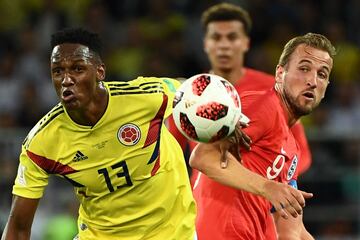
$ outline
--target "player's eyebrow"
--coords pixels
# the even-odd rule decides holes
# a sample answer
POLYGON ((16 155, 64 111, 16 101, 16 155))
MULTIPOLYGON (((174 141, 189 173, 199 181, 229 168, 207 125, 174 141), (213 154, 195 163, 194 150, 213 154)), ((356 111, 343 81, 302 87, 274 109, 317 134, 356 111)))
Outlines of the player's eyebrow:
MULTIPOLYGON (((299 61, 299 64, 304 63, 314 64, 313 63, 313 62, 307 59, 303 59, 299 61)), ((325 70, 327 71, 328 74, 330 72, 330 68, 329 70, 328 66, 324 65, 320 66, 325 70)))
POLYGON ((309 64, 313 63, 309 60, 305 59, 302 59, 298 62, 301 63, 311 63, 309 64))

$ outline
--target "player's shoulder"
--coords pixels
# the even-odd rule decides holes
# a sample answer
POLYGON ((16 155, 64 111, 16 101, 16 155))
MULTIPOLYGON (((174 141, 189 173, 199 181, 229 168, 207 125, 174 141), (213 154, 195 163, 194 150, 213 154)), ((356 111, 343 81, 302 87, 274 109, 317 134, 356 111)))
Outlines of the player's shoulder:
POLYGON ((107 85, 111 95, 128 94, 154 93, 165 92, 175 92, 178 87, 180 86, 180 82, 176 79, 164 77, 143 77, 141 76, 129 81, 108 81, 104 83, 107 85))
POLYGON ((241 95, 241 102, 242 108, 245 114, 249 114, 249 112, 262 112, 268 114, 268 116, 273 114, 274 112, 274 107, 277 103, 275 90, 273 89, 268 89, 270 90, 256 91, 244 91, 241 95))
POLYGON ((273 87, 275 83, 275 79, 272 75, 253 69, 249 68, 245 68, 245 72, 242 78, 240 78, 238 84, 235 86, 241 95, 243 91, 258 91, 267 90, 273 87))
POLYGON ((242 105, 246 103, 247 104, 252 104, 256 102, 264 102, 266 98, 265 96, 269 94, 270 92, 270 90, 256 90, 250 91, 251 90, 242 92, 240 96, 242 105))
POLYGON ((30 130, 23 143, 24 146, 28 146, 33 139, 37 136, 42 135, 40 134, 46 131, 47 131, 53 127, 55 122, 58 121, 59 117, 61 117, 65 112, 64 108, 61 103, 59 103, 56 105, 38 121, 36 125, 30 130))
POLYGON ((246 115, 250 120, 249 124, 255 128, 262 129, 262 131, 269 132, 276 125, 278 121, 281 117, 281 113, 278 106, 279 101, 274 89, 263 91, 249 91, 245 92, 241 97, 241 109, 242 113, 246 115))

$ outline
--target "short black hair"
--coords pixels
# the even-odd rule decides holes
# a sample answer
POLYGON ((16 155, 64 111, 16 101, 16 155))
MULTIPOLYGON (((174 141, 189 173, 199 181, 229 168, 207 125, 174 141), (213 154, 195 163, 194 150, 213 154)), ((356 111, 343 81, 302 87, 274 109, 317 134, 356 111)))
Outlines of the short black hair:
POLYGON ((234 4, 228 3, 220 3, 211 7, 204 11, 201 17, 201 21, 203 29, 206 31, 209 23, 219 21, 229 21, 236 20, 241 22, 244 26, 245 33, 249 36, 251 31, 252 23, 251 18, 248 12, 243 8, 234 4))
POLYGON ((100 58, 102 54, 102 43, 99 35, 96 33, 91 32, 83 28, 78 27, 80 28, 66 28, 58 31, 51 35, 51 48, 53 49, 55 46, 66 43, 73 43, 80 44, 86 46, 92 51, 96 53, 100 58))
POLYGON ((202 26, 205 31, 207 30, 207 27, 209 23, 216 21, 230 21, 235 20, 239 21, 243 24, 245 32, 249 37, 252 26, 252 21, 250 16, 248 12, 244 9, 239 6, 229 3, 219 3, 209 8, 203 12, 201 19, 202 26))

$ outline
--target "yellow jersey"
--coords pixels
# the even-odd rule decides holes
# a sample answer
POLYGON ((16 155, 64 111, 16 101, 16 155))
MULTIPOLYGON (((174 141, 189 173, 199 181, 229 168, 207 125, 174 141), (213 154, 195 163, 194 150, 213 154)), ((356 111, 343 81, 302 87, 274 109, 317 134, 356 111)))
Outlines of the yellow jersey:
POLYGON ((162 78, 148 78, 140 77, 130 82, 103 82, 109 94, 108 106, 102 118, 93 126, 84 126, 73 122, 62 105, 58 104, 48 114, 44 116, 30 132, 23 143, 18 172, 12 194, 28 198, 41 198, 48 181, 49 176, 53 174, 62 177, 71 183, 80 202, 79 216, 78 220, 79 238, 83 240, 140 239, 177 239, 182 240, 193 239, 195 231, 195 205, 192 195, 183 154, 179 145, 164 125, 164 121, 172 112, 172 103, 176 89, 180 83, 174 79, 162 78))

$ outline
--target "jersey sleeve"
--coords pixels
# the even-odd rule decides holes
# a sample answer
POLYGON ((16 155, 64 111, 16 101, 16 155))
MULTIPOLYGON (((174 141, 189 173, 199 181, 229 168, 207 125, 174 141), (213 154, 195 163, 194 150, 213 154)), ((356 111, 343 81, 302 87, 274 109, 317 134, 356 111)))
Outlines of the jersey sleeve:
POLYGON ((33 162, 27 154, 27 150, 23 145, 22 150, 20 156, 18 170, 13 189, 12 193, 15 195, 28 198, 36 199, 42 197, 45 188, 48 184, 48 180, 49 174, 33 162))
POLYGON ((249 126, 243 129, 243 130, 251 139, 253 143, 260 139, 269 132, 271 131, 273 125, 276 120, 276 116, 274 116, 274 112, 272 109, 271 105, 268 101, 264 101, 265 98, 259 96, 266 92, 258 92, 252 91, 250 92, 244 92, 241 97, 242 113, 246 115, 250 119, 249 126))
POLYGON ((176 126, 172 114, 167 120, 167 126, 172 135, 173 135, 180 145, 184 152, 186 149, 188 140, 187 139, 178 129, 176 126))
POLYGON ((175 95, 176 91, 179 87, 181 84, 178 80, 169 78, 162 78, 163 85, 164 91, 168 98, 168 102, 164 117, 166 118, 170 116, 172 113, 173 106, 173 102, 175 95))
POLYGON ((172 110, 173 100, 175 95, 171 92, 175 89, 176 92, 176 89, 180 86, 180 82, 176 80, 172 79, 165 79, 163 80, 166 85, 166 88, 172 93, 167 95, 171 96, 172 99, 171 102, 169 97, 169 103, 167 104, 171 105, 171 113, 167 119, 166 125, 171 133, 173 135, 180 145, 183 151, 185 151, 187 145, 187 141, 186 137, 181 134, 181 133, 177 128, 174 121, 172 114, 172 110))

